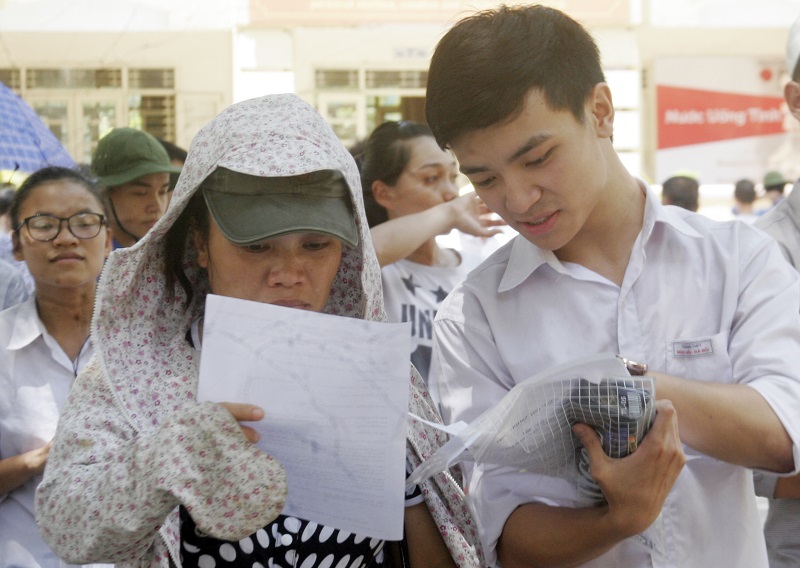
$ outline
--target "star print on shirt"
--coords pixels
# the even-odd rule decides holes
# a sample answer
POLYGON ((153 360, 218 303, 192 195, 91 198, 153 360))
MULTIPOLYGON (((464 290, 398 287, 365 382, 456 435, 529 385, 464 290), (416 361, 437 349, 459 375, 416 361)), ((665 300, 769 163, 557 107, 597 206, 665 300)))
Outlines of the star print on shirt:
POLYGON ((416 296, 416 288, 421 287, 413 282, 413 274, 408 276, 408 278, 400 278, 407 289, 412 295, 416 296))
POLYGON ((445 299, 449 292, 444 290, 440 285, 437 290, 431 290, 431 292, 435 295, 437 303, 440 303, 445 299))

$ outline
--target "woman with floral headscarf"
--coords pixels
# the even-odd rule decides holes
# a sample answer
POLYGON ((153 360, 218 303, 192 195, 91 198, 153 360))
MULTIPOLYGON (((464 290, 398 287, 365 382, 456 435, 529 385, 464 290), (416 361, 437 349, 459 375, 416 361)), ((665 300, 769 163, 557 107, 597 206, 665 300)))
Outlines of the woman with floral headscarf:
MULTIPOLYGON (((208 292, 314 310, 347 317, 384 321, 379 270, 364 216, 358 171, 350 155, 315 109, 293 95, 273 95, 232 105, 205 127, 194 140, 168 212, 137 245, 113 253, 101 279, 92 331, 98 355, 76 382, 60 423, 44 480, 37 493, 37 516, 45 541, 70 561, 111 560, 119 566, 222 565, 229 561, 278 566, 380 566, 383 544, 280 515, 287 489, 282 465, 251 443, 254 433, 237 422, 262 417, 261 409, 245 404, 197 403, 196 395, 204 300, 208 292), (288 199, 289 215, 260 215, 273 199, 288 199), (327 213, 300 227, 297 207, 310 203, 307 213, 323 208, 327 213), (301 196, 275 197, 289 186, 301 196), (251 206, 239 207, 243 195, 251 206)), ((459 485, 447 471, 420 486, 426 507, 406 507, 406 538, 412 564, 422 556, 435 558, 436 541, 444 543, 456 566, 480 566, 476 532, 459 485), (442 539, 423 539, 427 526, 442 539)), ((407 436, 407 460, 415 467, 445 441, 439 432, 412 419, 407 436)), ((426 420, 438 420, 423 383, 412 366, 410 411, 426 420)))

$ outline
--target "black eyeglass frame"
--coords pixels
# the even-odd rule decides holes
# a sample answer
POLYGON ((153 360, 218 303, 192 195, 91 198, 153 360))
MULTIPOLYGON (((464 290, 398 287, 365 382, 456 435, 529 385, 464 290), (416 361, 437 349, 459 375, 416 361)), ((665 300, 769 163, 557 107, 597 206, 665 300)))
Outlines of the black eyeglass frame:
POLYGON ((65 222, 70 233, 76 238, 83 240, 93 239, 99 235, 101 228, 107 224, 106 216, 102 214, 91 212, 78 212, 66 218, 59 217, 55 215, 43 213, 38 213, 22 220, 17 227, 16 231, 21 232, 23 226, 27 227, 28 233, 30 237, 38 242, 50 242, 56 239, 61 232, 65 222), (50 239, 42 239, 38 238, 30 231, 29 221, 43 217, 54 219, 58 221, 58 228, 55 234, 50 239), (83 236, 77 235, 73 229, 71 222, 72 219, 83 215, 90 215, 101 218, 97 226, 97 232, 91 236, 83 236))

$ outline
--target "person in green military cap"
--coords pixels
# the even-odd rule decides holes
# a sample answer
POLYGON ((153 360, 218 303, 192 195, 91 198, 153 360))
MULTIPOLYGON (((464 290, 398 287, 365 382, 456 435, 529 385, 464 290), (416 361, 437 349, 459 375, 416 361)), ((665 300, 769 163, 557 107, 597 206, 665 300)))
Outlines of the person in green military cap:
POLYGON ((790 182, 778 171, 770 171, 764 176, 763 185, 765 195, 771 203, 771 207, 777 205, 780 201, 784 199, 785 186, 790 182))
POLYGON ((103 187, 110 224, 114 237, 114 248, 128 247, 138 242, 166 211, 171 173, 179 173, 181 168, 172 164, 167 152, 155 137, 143 131, 132 128, 124 127, 113 129, 99 141, 91 161, 91 171, 103 187))

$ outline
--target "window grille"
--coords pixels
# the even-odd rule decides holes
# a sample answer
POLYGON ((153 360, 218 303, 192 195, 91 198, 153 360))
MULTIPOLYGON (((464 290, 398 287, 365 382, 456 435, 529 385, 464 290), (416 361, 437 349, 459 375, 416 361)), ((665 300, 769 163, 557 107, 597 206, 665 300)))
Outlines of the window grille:
POLYGON ((12 90, 18 93, 21 89, 21 73, 20 69, 10 68, 2 68, 0 71, 0 81, 12 90))
POLYGON ((328 89, 340 89, 357 90, 359 87, 358 74, 358 70, 341 70, 321 69, 316 71, 315 78, 316 88, 321 90, 328 89))
POLYGON ((159 138, 167 140, 174 140, 176 135, 175 118, 175 95, 137 95, 129 97, 129 122, 130 126, 142 129, 159 138))
POLYGON ((175 82, 174 79, 174 69, 129 69, 128 74, 129 89, 174 89, 175 82))
POLYGON ((366 88, 393 88, 416 89, 422 89, 426 88, 427 82, 427 71, 411 70, 392 71, 384 70, 366 70, 366 88))
POLYGON ((122 69, 57 69, 33 68, 26 71, 26 88, 31 89, 85 89, 108 88, 122 88, 122 69))

